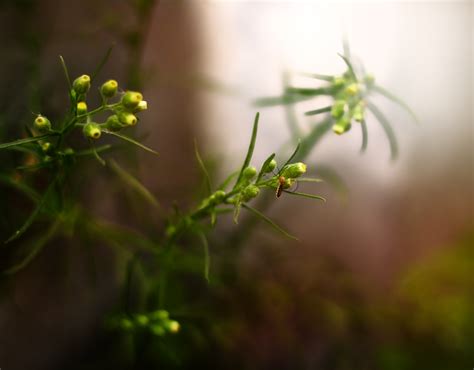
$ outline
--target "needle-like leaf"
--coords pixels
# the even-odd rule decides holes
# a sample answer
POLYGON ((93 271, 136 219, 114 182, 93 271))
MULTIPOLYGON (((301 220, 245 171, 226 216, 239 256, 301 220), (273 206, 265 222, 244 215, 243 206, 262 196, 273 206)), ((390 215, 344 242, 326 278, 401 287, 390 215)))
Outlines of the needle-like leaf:
POLYGON ((205 181, 207 194, 210 195, 212 192, 212 187, 210 178, 209 174, 201 157, 199 152, 196 140, 194 140, 194 143, 195 155, 200 168, 203 173, 205 181))
POLYGON ((318 109, 305 112, 305 115, 308 116, 316 115, 321 113, 330 112, 332 108, 332 106, 328 106, 326 107, 325 107, 318 109))
POLYGON ((251 138, 247 152, 247 154, 241 169, 239 173, 238 177, 233 189, 235 189, 239 184, 241 180, 243 175, 243 171, 248 167, 252 158, 257 136, 258 128, 259 117, 259 113, 257 111, 254 121, 252 133, 251 138))
POLYGON ((200 238, 202 243, 204 256, 204 277, 209 284, 210 281, 209 277, 210 263, 210 258, 209 245, 206 237, 204 233, 200 231, 199 236, 200 238))
POLYGON ((373 90, 378 93, 390 100, 394 102, 404 108, 411 116, 416 123, 420 123, 416 115, 410 107, 402 100, 390 92, 380 86, 376 85, 372 87, 372 91, 373 90))
POLYGON ((22 139, 17 140, 12 142, 4 143, 0 144, 0 149, 4 149, 9 148, 15 146, 22 145, 28 143, 36 142, 51 136, 55 135, 57 134, 49 133, 47 134, 46 134, 34 137, 30 137, 22 139))
POLYGON ((103 132, 110 135, 115 136, 121 139, 137 146, 143 149, 144 150, 156 155, 160 155, 156 151, 144 145, 129 137, 122 134, 104 129, 102 129, 102 133, 103 132))
POLYGON ((396 137, 392 127, 390 123, 383 113, 373 104, 371 102, 367 102, 367 108, 372 112, 375 117, 380 123, 389 141, 391 154, 391 159, 394 160, 398 157, 398 145, 396 137))
POLYGON ((269 164, 274 158, 275 157, 275 153, 272 153, 264 162, 259 173, 255 182, 256 183, 258 183, 261 179, 265 173, 265 170, 269 164))
POLYGON ((312 199, 320 200, 324 202, 326 202, 326 200, 324 197, 306 193, 298 192, 294 191, 290 191, 284 190, 284 192, 291 195, 304 197, 312 199))
POLYGON ((361 150, 360 148, 361 153, 365 152, 367 147, 368 141, 368 133, 366 121, 363 119, 360 123, 362 134, 362 139, 361 150))
POLYGON ((242 207, 252 213, 256 216, 260 218, 265 222, 275 229, 277 231, 283 235, 289 238, 294 240, 298 240, 296 237, 290 234, 279 226, 273 221, 259 211, 252 207, 248 205, 242 203, 242 207))
POLYGON ((91 82, 93 82, 98 74, 99 74, 103 67, 107 62, 115 45, 116 44, 112 44, 108 49, 104 56, 94 71, 91 76, 91 82))

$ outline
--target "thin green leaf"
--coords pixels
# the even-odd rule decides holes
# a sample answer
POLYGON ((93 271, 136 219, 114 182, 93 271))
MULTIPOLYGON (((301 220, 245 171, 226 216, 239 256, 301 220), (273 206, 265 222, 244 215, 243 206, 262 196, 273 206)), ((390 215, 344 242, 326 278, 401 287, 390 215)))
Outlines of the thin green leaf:
POLYGON ((299 102, 308 100, 313 98, 313 96, 308 96, 293 94, 286 94, 282 96, 272 97, 265 97, 254 100, 253 104, 258 107, 266 107, 282 105, 286 105, 293 104, 299 102))
POLYGON ((321 113, 330 112, 332 108, 332 106, 327 106, 322 108, 310 111, 305 112, 305 115, 308 116, 316 115, 321 113))
POLYGON ((31 165, 17 166, 16 168, 17 170, 28 171, 32 171, 37 170, 43 168, 49 167, 53 162, 54 161, 44 161, 31 165))
POLYGON ((216 225, 217 219, 217 213, 215 209, 216 208, 212 209, 210 214, 211 220, 211 227, 214 227, 216 225))
POLYGON ((284 190, 285 193, 290 194, 296 196, 306 197, 307 198, 319 200, 326 202, 326 199, 323 197, 311 194, 299 192, 294 191, 290 191, 284 190))
POLYGON ((286 88, 286 93, 295 94, 305 96, 310 96, 310 97, 322 95, 331 95, 334 89, 330 87, 312 88, 303 88, 293 87, 290 87, 286 88))
POLYGON ((234 209, 233 218, 233 222, 236 224, 238 224, 238 220, 240 213, 242 204, 239 202, 235 205, 234 209))
POLYGON ((56 182, 57 178, 55 178, 49 185, 39 202, 37 203, 36 207, 21 227, 11 236, 4 243, 6 244, 18 238, 29 228, 41 211, 44 206, 49 195, 52 191, 56 182))
POLYGON ((252 207, 248 205, 242 203, 242 207, 247 210, 254 214, 256 216, 260 218, 272 227, 277 231, 283 235, 289 238, 294 240, 298 240, 296 237, 290 234, 279 226, 273 221, 259 211, 252 207))
POLYGON ((59 55, 60 63, 62 67, 63 71, 64 74, 70 91, 71 89, 72 91, 72 86, 68 70, 67 66, 64 59, 61 55, 59 55))
POLYGON ((372 87, 372 91, 373 90, 390 100, 394 102, 404 108, 411 116, 418 125, 420 122, 418 118, 412 109, 402 100, 390 92, 380 86, 376 85, 372 87))
POLYGON ((0 144, 0 149, 4 149, 15 146, 22 145, 28 143, 36 142, 51 136, 56 135, 56 134, 49 133, 43 135, 21 139, 12 142, 4 143, 0 144))
POLYGON ((255 183, 259 183, 259 182, 266 172, 265 171, 265 170, 269 164, 274 158, 275 157, 275 153, 272 153, 264 162, 259 173, 255 182, 255 183))
POLYGON ((96 149, 94 145, 94 143, 92 143, 92 147, 91 147, 93 155, 102 166, 105 166, 106 164, 105 160, 101 157, 100 156, 96 149))
POLYGON ((22 261, 15 265, 9 268, 2 273, 7 274, 13 274, 26 267, 38 254, 43 248, 56 234, 61 223, 61 219, 57 218, 52 224, 46 233, 41 235, 37 238, 35 240, 33 247, 29 253, 22 261))
POLYGON ((156 207, 160 207, 158 200, 154 196, 142 183, 129 173, 125 170, 119 166, 117 162, 113 160, 109 160, 109 167, 129 186, 135 191, 145 200, 151 204, 156 207))
POLYGON ((41 198, 41 197, 34 189, 22 182, 13 179, 9 176, 4 174, 0 174, 0 182, 1 182, 14 188, 25 194, 27 196, 34 202, 38 202, 41 198))
POLYGON ((210 281, 209 277, 210 263, 210 258, 209 245, 206 237, 204 233, 200 231, 199 235, 202 243, 204 255, 204 277, 209 284, 210 281))
POLYGON ((324 182, 324 180, 317 178, 311 178, 301 177, 296 180, 299 182, 306 182, 319 183, 324 182))
POLYGON ((343 60, 347 66, 350 74, 352 78, 356 81, 357 81, 357 77, 354 71, 352 64, 349 59, 345 56, 341 54, 338 53, 338 54, 343 60))
POLYGON ((195 155, 201 170, 203 173, 205 181, 207 194, 210 195, 212 192, 212 187, 210 178, 209 174, 201 157, 198 148, 196 140, 194 140, 194 143, 195 155))
POLYGON ((349 61, 351 58, 350 48, 349 44, 347 36, 348 35, 344 35, 343 40, 343 54, 349 61))
POLYGON ((300 72, 299 74, 303 76, 329 82, 332 82, 334 78, 334 76, 328 75, 318 74, 312 73, 300 72))
POLYGON ((97 147, 91 148, 76 152, 75 155, 77 156, 81 156, 94 155, 94 152, 99 153, 104 152, 112 148, 113 148, 113 146, 109 144, 108 144, 97 147))
POLYGON ((103 132, 110 135, 115 136, 121 139, 137 146, 143 149, 144 150, 156 155, 160 155, 156 151, 146 146, 127 136, 111 131, 104 129, 102 129, 102 133, 103 132))
POLYGON ((360 123, 362 134, 362 139, 361 150, 360 148, 361 153, 365 152, 367 147, 368 141, 368 133, 366 121, 363 119, 360 123))
POLYGON ((103 67, 107 62, 115 45, 116 44, 112 44, 108 49, 101 61, 94 71, 91 76, 91 82, 93 82, 98 74, 99 74, 103 67))
POLYGON ((224 190, 230 183, 240 172, 241 171, 236 171, 231 174, 219 185, 217 189, 220 190, 224 190))
POLYGON ((286 162, 281 168, 279 172, 279 175, 287 165, 290 164, 293 159, 297 154, 299 150, 301 145, 300 141, 298 141, 298 143, 294 151, 291 156, 290 156, 286 162))
MULTIPOLYGON (((291 138, 295 141, 302 135, 300 129, 296 112, 294 104, 285 104, 284 107, 287 125, 291 134, 291 138)), ((289 85, 290 77, 288 72, 284 72, 282 76, 282 81, 284 89, 285 92, 289 85)))
POLYGON ((367 102, 367 108, 372 112, 375 117, 380 123, 389 141, 391 154, 391 159, 393 160, 397 158, 398 154, 398 145, 396 137, 394 132, 390 123, 383 113, 373 104, 371 102, 367 102))
POLYGON ((248 149, 247 154, 241 169, 236 182, 233 189, 235 189, 239 184, 243 175, 243 171, 248 167, 252 158, 255 145, 257 136, 258 128, 259 116, 259 112, 257 112, 254 121, 252 133, 251 138, 248 149))

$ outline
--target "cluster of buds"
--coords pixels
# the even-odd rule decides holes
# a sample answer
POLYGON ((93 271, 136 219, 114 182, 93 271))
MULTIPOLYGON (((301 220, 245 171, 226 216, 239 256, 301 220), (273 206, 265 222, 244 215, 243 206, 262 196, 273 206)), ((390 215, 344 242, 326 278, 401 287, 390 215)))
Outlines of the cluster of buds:
POLYGON ((335 133, 340 135, 350 130, 352 121, 361 122, 364 120, 365 112, 365 102, 364 97, 368 88, 373 84, 374 80, 371 75, 367 75, 362 82, 358 81, 349 73, 346 73, 342 76, 334 77, 332 83, 337 92, 335 96, 335 100, 331 108, 331 114, 335 121, 333 126, 333 130, 335 133))
POLYGON ((154 335, 159 336, 163 336, 168 333, 176 334, 180 329, 180 325, 177 321, 169 319, 169 313, 165 310, 158 310, 148 314, 138 314, 130 316, 114 318, 111 322, 113 327, 127 332, 131 332, 145 329, 154 335))
POLYGON ((288 189, 293 186, 297 178, 301 176, 306 172, 307 168, 306 164, 300 162, 289 164, 282 169, 278 175, 273 178, 271 183, 272 187, 276 188, 276 196, 280 197, 283 191, 284 190, 288 189))

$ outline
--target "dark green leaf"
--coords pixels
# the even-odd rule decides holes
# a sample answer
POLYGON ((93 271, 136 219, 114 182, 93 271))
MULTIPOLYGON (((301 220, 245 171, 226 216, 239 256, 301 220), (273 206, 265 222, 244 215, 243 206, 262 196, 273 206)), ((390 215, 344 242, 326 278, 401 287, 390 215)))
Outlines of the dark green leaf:
POLYGON ((309 116, 314 115, 320 114, 321 113, 330 112, 332 108, 332 106, 327 106, 322 108, 310 111, 305 112, 305 115, 309 116))
POLYGON ((290 234, 279 226, 274 222, 266 216, 254 208, 245 204, 242 204, 242 207, 247 210, 254 214, 256 216, 260 218, 265 222, 275 229, 277 231, 283 235, 291 239, 298 240, 296 237, 290 234))
POLYGON ((11 147, 28 143, 36 142, 51 136, 56 135, 54 134, 49 133, 47 134, 41 135, 39 136, 26 138, 17 140, 12 142, 0 144, 0 149, 5 149, 11 147))
POLYGON ((294 94, 304 96, 310 96, 310 97, 322 95, 330 95, 333 93, 334 89, 329 87, 313 88, 304 88, 292 87, 288 87, 286 90, 286 94, 294 94))
POLYGON ((59 57, 60 61, 63 71, 64 74, 68 85, 69 90, 72 90, 72 86, 68 70, 65 62, 63 57, 60 55, 59 57))
POLYGON ((326 199, 320 196, 299 192, 294 191, 290 191, 284 190, 285 193, 292 195, 304 197, 312 199, 315 199, 320 200, 326 202, 326 199))
POLYGON ((210 195, 212 192, 212 187, 210 178, 209 174, 201 157, 198 149, 196 140, 194 140, 195 155, 201 170, 203 173, 205 180, 207 194, 210 195))
POLYGON ((288 105, 307 100, 312 99, 313 96, 308 96, 293 94, 286 94, 282 96, 272 97, 267 97, 256 99, 253 104, 258 107, 266 107, 282 105, 288 105))
POLYGON ((293 159, 297 154, 300 148, 301 144, 299 141, 294 151, 291 156, 290 156, 286 162, 280 169, 279 174, 281 174, 281 173, 285 167, 289 164, 290 164, 293 159))
POLYGON ((354 71, 352 64, 349 59, 345 56, 341 54, 338 54, 343 60, 346 64, 348 68, 348 70, 352 78, 356 81, 357 81, 357 77, 354 71))
POLYGON ((37 238, 35 238, 32 249, 24 259, 20 262, 4 271, 4 274, 13 274, 17 272, 27 266, 37 255, 43 248, 56 234, 60 225, 61 225, 61 221, 58 217, 52 224, 46 233, 44 233, 37 238))
POLYGON ((103 67, 106 63, 108 60, 115 45, 116 44, 112 44, 108 49, 104 56, 98 65, 95 70, 92 74, 91 78, 91 82, 93 82, 98 74, 99 74, 103 67))
POLYGON ((199 235, 202 243, 204 255, 204 277, 209 284, 210 281, 209 277, 210 263, 210 255, 208 242, 206 237, 204 233, 200 231, 199 235))
POLYGON ((115 136, 121 139, 137 146, 153 154, 158 155, 159 155, 158 152, 157 152, 150 148, 144 145, 129 137, 122 134, 104 129, 102 129, 102 133, 103 132, 110 135, 115 136))
POLYGON ((42 197, 37 204, 36 207, 21 227, 9 238, 5 242, 5 244, 17 239, 28 229, 35 220, 44 206, 49 195, 54 187, 57 178, 55 178, 49 185, 42 197))
POLYGON ((259 113, 257 111, 254 121, 252 133, 251 138, 248 149, 247 154, 241 169, 239 173, 238 177, 233 189, 234 189, 238 186, 243 174, 243 172, 249 165, 252 158, 255 145, 257 136, 258 128, 259 117, 259 113))
POLYGON ((272 153, 264 162, 259 173, 255 182, 255 183, 259 183, 260 179, 262 178, 265 173, 265 169, 274 158, 275 157, 275 153, 272 153))
POLYGON ((152 193, 138 180, 133 176, 121 167, 120 167, 116 161, 110 159, 109 163, 109 167, 121 178, 123 182, 129 186, 138 194, 145 200, 154 206, 159 207, 159 203, 152 193))

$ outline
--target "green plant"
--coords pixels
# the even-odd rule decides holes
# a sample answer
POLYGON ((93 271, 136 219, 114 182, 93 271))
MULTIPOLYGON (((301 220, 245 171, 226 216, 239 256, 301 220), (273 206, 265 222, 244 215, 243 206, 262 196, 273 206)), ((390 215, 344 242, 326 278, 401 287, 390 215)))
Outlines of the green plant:
MULTIPOLYGON (((99 89, 101 105, 90 110, 86 100, 99 72, 110 54, 110 50, 91 76, 83 75, 71 82, 67 68, 62 57, 61 62, 67 82, 70 107, 62 120, 54 120, 40 114, 25 129, 28 137, 11 142, 0 144, 0 149, 15 150, 29 162, 18 166, 10 173, 0 174, 1 181, 23 193, 34 203, 34 208, 22 225, 5 241, 9 244, 24 235, 36 221, 42 225, 29 242, 22 246, 23 256, 5 270, 4 274, 12 274, 26 267, 48 243, 61 235, 80 237, 84 234, 126 250, 128 265, 124 280, 124 304, 108 321, 109 329, 137 333, 146 333, 158 336, 178 331, 179 323, 171 318, 174 312, 167 307, 166 288, 169 282, 170 272, 177 263, 176 252, 188 242, 202 244, 204 264, 200 270, 206 280, 210 280, 210 259, 208 235, 222 214, 232 213, 234 222, 238 223, 241 209, 262 220, 287 238, 297 239, 263 213, 272 201, 284 194, 324 201, 324 197, 295 190, 296 184, 303 182, 317 183, 322 180, 313 176, 304 176, 307 170, 305 160, 320 138, 332 128, 337 135, 349 131, 352 120, 361 125, 363 137, 362 150, 367 147, 366 106, 378 119, 389 138, 392 157, 396 156, 397 146, 393 130, 385 117, 368 99, 369 93, 378 92, 398 102, 396 98, 375 84, 372 77, 356 71, 347 52, 342 58, 348 69, 340 76, 310 75, 325 82, 326 86, 313 88, 286 87, 283 96, 259 99, 256 104, 263 106, 281 104, 288 105, 326 94, 334 99, 332 105, 310 111, 306 115, 318 115, 326 113, 325 117, 305 135, 300 134, 295 121, 291 122, 293 129, 292 146, 296 149, 282 162, 274 152, 257 168, 251 164, 257 137, 260 114, 256 114, 247 153, 239 170, 232 173, 218 186, 214 186, 196 143, 194 154, 205 178, 206 194, 190 211, 175 209, 167 218, 164 233, 133 231, 109 224, 94 217, 83 208, 71 188, 70 178, 79 162, 84 158, 94 158, 102 165, 108 167, 143 199, 158 209, 159 204, 154 195, 114 160, 102 157, 117 146, 110 144, 96 146, 96 142, 106 136, 112 136, 152 153, 158 153, 122 132, 138 123, 137 113, 148 108, 140 92, 118 92, 118 83, 114 80, 105 81, 99 89), (147 298, 148 303, 136 309, 130 303, 131 279, 136 264, 140 266, 154 288, 147 298), (89 144, 88 148, 79 147, 76 132, 82 132, 82 142, 89 144), (47 186, 35 186, 38 177, 48 179, 47 186), (258 206, 250 205, 256 198, 258 206)), ((245 236, 254 223, 248 222, 243 227, 245 236)))

